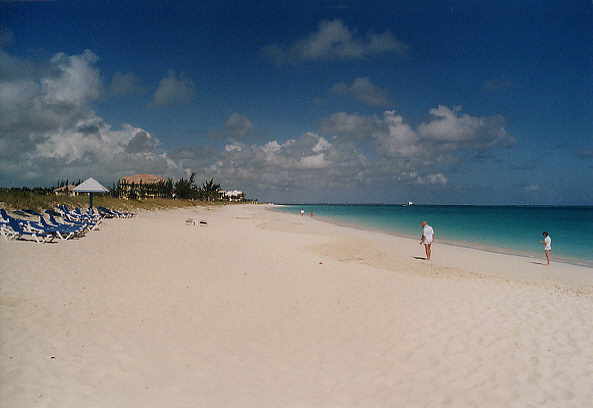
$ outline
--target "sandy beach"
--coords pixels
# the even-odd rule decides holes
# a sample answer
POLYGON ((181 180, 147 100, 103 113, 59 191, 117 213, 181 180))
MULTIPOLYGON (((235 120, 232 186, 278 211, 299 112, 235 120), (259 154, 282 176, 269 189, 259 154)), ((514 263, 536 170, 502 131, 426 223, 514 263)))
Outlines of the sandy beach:
POLYGON ((100 228, 81 239, 48 244, 0 239, 0 295, 1 327, 0 407, 521 407, 587 407, 593 402, 593 269, 567 264, 543 265, 545 259, 518 257, 435 243, 431 262, 425 261, 423 248, 414 240, 326 223, 314 218, 275 212, 262 205, 235 205, 140 213, 136 218, 104 220, 100 228), (206 220, 208 226, 187 225, 185 219, 206 220))

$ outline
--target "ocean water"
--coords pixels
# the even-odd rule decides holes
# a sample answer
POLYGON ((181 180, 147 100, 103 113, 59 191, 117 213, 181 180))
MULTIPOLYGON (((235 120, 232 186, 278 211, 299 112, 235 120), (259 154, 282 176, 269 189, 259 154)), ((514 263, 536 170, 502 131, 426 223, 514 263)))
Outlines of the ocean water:
POLYGON ((552 260, 577 264, 593 267, 593 207, 519 206, 463 206, 417 205, 410 206, 396 205, 287 205, 276 208, 300 216, 301 207, 308 218, 313 211, 314 216, 332 222, 379 230, 397 235, 421 239, 421 223, 424 219, 434 228, 436 241, 505 253, 524 255, 545 259, 543 244, 538 242, 543 239, 542 232, 547 231, 552 239, 552 260))

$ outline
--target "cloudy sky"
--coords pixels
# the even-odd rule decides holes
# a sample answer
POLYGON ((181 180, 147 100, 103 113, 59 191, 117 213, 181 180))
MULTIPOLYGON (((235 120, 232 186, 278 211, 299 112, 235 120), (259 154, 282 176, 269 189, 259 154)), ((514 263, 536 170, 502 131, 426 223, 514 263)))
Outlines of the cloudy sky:
POLYGON ((199 182, 212 178, 227 189, 240 189, 263 202, 414 202, 448 204, 593 204, 593 4, 590 0, 558 1, 386 1, 210 1, 206 7, 197 2, 55 1, 0 1, 0 186, 53 186, 61 179, 79 180, 92 176, 108 186, 124 176, 146 172, 176 179, 196 170, 199 182))

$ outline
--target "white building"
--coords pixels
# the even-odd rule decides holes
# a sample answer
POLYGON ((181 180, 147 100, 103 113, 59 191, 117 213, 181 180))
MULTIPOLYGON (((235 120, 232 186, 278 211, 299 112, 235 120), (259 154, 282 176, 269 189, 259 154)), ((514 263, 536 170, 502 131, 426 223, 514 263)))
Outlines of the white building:
POLYGON ((223 195, 231 201, 234 201, 239 200, 243 198, 243 194, 242 191, 234 190, 230 191, 226 191, 223 195))

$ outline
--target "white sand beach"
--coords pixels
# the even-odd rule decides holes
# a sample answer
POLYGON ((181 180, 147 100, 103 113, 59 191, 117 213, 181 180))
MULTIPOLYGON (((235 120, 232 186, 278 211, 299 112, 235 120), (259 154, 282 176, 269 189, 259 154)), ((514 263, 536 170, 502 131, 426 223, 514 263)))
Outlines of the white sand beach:
POLYGON ((110 219, 81 239, 50 244, 0 240, 0 407, 527 407, 586 407, 593 402, 593 269, 560 263, 544 266, 544 259, 524 258, 435 243, 431 262, 423 261, 424 251, 417 241, 375 232, 328 224, 314 218, 269 211, 264 205, 239 205, 142 213, 133 219, 110 219), (189 218, 207 220, 208 226, 185 225, 189 218))

